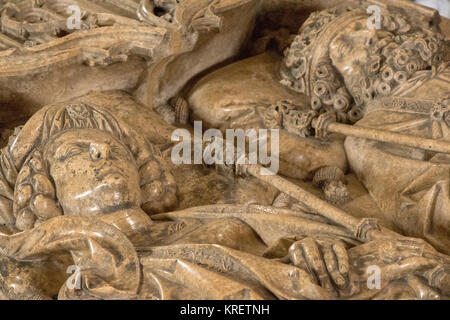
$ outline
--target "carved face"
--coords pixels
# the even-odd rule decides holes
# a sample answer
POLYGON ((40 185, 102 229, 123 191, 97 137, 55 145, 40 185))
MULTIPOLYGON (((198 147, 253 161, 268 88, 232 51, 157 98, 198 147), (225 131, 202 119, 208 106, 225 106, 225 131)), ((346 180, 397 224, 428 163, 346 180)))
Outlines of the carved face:
POLYGON ((49 143, 49 147, 45 150, 44 156, 48 161, 50 174, 55 183, 57 196, 65 214, 82 215, 87 216, 107 214, 118 210, 130 208, 138 208, 141 201, 138 170, 133 157, 129 150, 120 142, 111 136, 101 131, 93 129, 67 131, 49 143))
POLYGON ((359 85, 359 82, 364 75, 364 67, 368 64, 371 59, 368 48, 375 43, 386 37, 392 36, 392 34, 386 31, 374 29, 369 29, 366 24, 366 19, 362 19, 346 26, 331 42, 329 46, 331 61, 332 59, 333 64, 343 77, 347 88, 352 88, 359 85))

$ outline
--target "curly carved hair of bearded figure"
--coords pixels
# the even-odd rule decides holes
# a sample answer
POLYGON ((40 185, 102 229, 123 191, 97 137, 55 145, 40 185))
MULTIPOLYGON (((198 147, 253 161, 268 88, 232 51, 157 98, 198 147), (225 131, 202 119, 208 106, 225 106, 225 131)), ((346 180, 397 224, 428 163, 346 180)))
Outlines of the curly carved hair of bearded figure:
MULTIPOLYGON (((448 48, 442 35, 427 24, 417 22, 413 12, 409 14, 390 8, 381 8, 381 29, 369 29, 366 25, 369 16, 364 7, 347 11, 327 10, 313 14, 300 29, 300 33, 286 51, 282 69, 283 83, 300 92, 312 95, 312 107, 320 113, 330 111, 336 113, 337 121, 355 123, 359 126, 397 132, 425 138, 448 140, 449 129, 448 116, 449 100, 444 98, 450 94, 448 83, 450 79, 447 57, 448 48)), ((444 252, 448 252, 450 225, 448 187, 448 159, 442 154, 352 137, 346 137, 345 148, 350 167, 367 189, 381 210, 382 218, 391 222, 403 233, 424 238, 444 252)))
POLYGON ((331 9, 313 13, 303 25, 292 43, 285 51, 281 83, 299 92, 311 96, 311 107, 319 112, 334 111, 337 115, 338 121, 354 123, 363 116, 367 104, 374 99, 395 94, 396 89, 420 71, 438 67, 445 57, 447 48, 442 35, 412 23, 408 17, 399 13, 381 9, 381 28, 377 30, 366 29, 366 24, 369 16, 364 8, 349 10, 331 9), (350 70, 354 74, 348 76, 340 74, 339 63, 359 54, 356 50, 356 45, 363 45, 364 49, 357 67, 350 70), (350 30, 347 34, 341 30, 343 25, 350 30), (355 71, 358 67, 362 70, 355 71))

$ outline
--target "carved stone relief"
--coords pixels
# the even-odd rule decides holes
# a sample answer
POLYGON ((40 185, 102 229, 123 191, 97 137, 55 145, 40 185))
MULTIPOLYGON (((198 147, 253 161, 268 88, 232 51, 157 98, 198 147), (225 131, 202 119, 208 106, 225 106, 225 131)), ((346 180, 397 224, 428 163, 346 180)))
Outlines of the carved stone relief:
MULTIPOLYGON (((430 9, 403 0, 337 1, 249 0, 63 0, 0 0, 0 271, 0 298, 14 299, 450 299, 450 77, 449 22, 430 9), (278 170, 267 175, 269 163, 251 163, 251 139, 245 140, 243 163, 237 154, 223 153, 228 161, 209 163, 204 156, 224 137, 236 131, 265 133, 278 144, 264 147, 279 158, 278 170), (175 163, 173 155, 180 141, 173 138, 175 132, 184 132, 195 137, 213 131, 215 139, 201 141, 200 163, 175 163), (370 286, 367 272, 375 267, 383 275, 378 286, 370 286), (368 8, 379 8, 379 26, 371 28, 368 8)), ((257 135, 258 149, 264 139, 257 135)))

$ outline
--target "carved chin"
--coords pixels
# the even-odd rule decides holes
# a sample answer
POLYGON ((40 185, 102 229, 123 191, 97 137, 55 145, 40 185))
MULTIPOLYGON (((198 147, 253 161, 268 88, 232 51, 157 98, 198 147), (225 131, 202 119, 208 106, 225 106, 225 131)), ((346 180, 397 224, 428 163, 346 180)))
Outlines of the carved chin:
POLYGON ((84 197, 70 197, 70 199, 65 199, 61 201, 63 208, 65 214, 81 216, 87 216, 109 214, 116 211, 134 207, 138 207, 139 201, 139 196, 131 192, 130 191, 126 181, 117 180, 115 183, 111 183, 102 187, 94 189, 93 191, 84 197))

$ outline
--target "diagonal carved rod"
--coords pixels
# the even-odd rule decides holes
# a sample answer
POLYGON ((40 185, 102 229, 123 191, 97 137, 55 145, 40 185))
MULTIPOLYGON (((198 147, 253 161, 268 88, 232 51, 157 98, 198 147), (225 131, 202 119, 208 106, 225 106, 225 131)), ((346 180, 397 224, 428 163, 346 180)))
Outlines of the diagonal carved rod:
POLYGON ((352 216, 346 212, 330 204, 309 192, 289 181, 275 174, 271 175, 265 175, 261 173, 268 170, 257 164, 247 165, 247 173, 273 186, 279 190, 289 195, 303 204, 317 212, 319 215, 323 216, 345 228, 354 234, 360 241, 364 242, 388 236, 388 233, 382 232, 375 219, 359 219, 352 216))
MULTIPOLYGON (((280 191, 289 195, 303 204, 315 211, 322 216, 345 228, 355 235, 356 238, 362 242, 367 242, 374 239, 383 238, 390 236, 384 228, 382 233, 375 219, 366 218, 362 219, 355 218, 346 212, 330 204, 302 188, 274 173, 269 174, 269 169, 257 164, 249 164, 247 160, 243 167, 246 173, 271 185, 280 191)), ((233 149, 235 146, 222 138, 216 137, 221 144, 233 149)), ((205 146, 204 141, 194 137, 194 149, 196 144, 205 146)), ((244 150, 240 150, 242 154, 246 154, 244 150)), ((236 158, 234 162, 240 162, 236 158)), ((233 164, 238 166, 240 164, 233 164)))
MULTIPOLYGON (((381 229, 377 224, 375 219, 359 219, 352 216, 342 210, 331 205, 309 192, 287 180, 277 175, 261 175, 263 167, 259 165, 248 165, 247 169, 247 173, 275 187, 279 190, 286 193, 314 210, 319 214, 340 225, 351 232, 362 242, 366 243, 372 240, 390 238, 396 234, 388 229, 381 229)), ((445 267, 439 267, 430 277, 431 281, 435 284, 438 289, 448 291, 450 280, 450 270, 445 267)), ((437 252, 437 258, 442 261, 448 261, 448 257, 437 252)))
MULTIPOLYGON (((244 164, 246 173, 258 179, 267 183, 296 199, 322 216, 345 228, 356 236, 358 240, 364 243, 379 239, 391 238, 397 234, 385 228, 381 229, 376 219, 365 218, 361 219, 356 218, 344 211, 331 205, 313 194, 276 174, 267 174, 269 169, 257 164, 244 164)), ((434 271, 432 277, 436 283, 436 287, 447 289, 450 282, 450 274, 448 270, 442 267, 434 271)), ((222 143, 226 142, 222 139, 216 137, 216 139, 220 139, 222 143)), ((197 141, 198 143, 203 144, 203 141, 197 141)), ((234 148, 234 145, 229 146, 234 148)), ((198 140, 194 138, 194 141, 198 140)))
MULTIPOLYGON (((328 124, 326 130, 330 132, 341 134, 346 136, 350 136, 383 142, 391 143, 406 146, 422 149, 427 151, 431 151, 450 154, 450 143, 446 141, 430 139, 407 135, 389 131, 362 127, 349 125, 334 122, 328 124)), ((315 121, 313 121, 312 126, 315 127, 315 121)))

